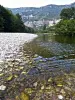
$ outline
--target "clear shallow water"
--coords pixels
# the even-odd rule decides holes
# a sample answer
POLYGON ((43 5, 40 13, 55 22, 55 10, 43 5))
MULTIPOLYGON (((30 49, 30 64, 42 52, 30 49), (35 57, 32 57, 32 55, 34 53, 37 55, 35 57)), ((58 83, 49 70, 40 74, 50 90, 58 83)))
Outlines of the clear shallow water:
POLYGON ((40 37, 35 40, 35 45, 33 41, 30 45, 33 45, 32 48, 36 47, 34 46, 37 45, 37 47, 32 51, 35 51, 36 54, 37 52, 37 54, 46 58, 49 58, 55 56, 59 58, 66 59, 64 58, 69 59, 74 59, 75 57, 75 37, 61 36, 57 35, 59 36, 55 35, 47 34, 43 34, 39 36, 40 37), (42 48, 39 47, 40 45, 41 47, 42 48), (37 50, 38 48, 38 52, 37 50))
MULTIPOLYGON (((42 34, 36 39, 35 39, 31 42, 24 45, 24 49, 28 55, 29 53, 30 55, 33 59, 36 64, 35 67, 38 68, 42 69, 42 68, 44 69, 44 72, 52 70, 52 74, 54 74, 56 72, 57 75, 62 73, 60 72, 64 70, 66 70, 64 71, 70 72, 75 69, 75 46, 74 41, 75 43, 75 38, 73 37, 60 36, 58 35, 59 36, 48 34, 42 34), (58 70, 63 69, 60 71, 58 70), (56 70, 57 68, 57 72, 56 70)), ((43 73, 43 71, 41 70, 40 69, 40 73, 43 73)), ((32 73, 33 75, 33 72, 32 73)))
POLYGON ((22 46, 25 42, 29 42, 30 41, 34 38, 36 37, 36 35, 24 33, 0 33, 0 60, 9 59, 15 57, 19 51, 20 47, 22 47, 22 46))
MULTIPOLYGON (((63 42, 63 40, 61 41, 57 41, 60 40, 60 36, 56 41, 55 36, 47 35, 43 35, 36 39, 28 43, 25 42, 27 42, 33 39, 33 36, 36 37, 36 35, 22 34, 18 34, 13 33, 15 34, 1 34, 2 39, 0 39, 4 42, 1 42, 1 50, 3 50, 3 54, 4 54, 3 58, 0 59, 4 59, 4 62, 0 63, 0 100, 60 100, 60 97, 62 97, 62 100, 75 100, 75 64, 74 49, 75 47, 73 42, 71 43, 63 42), (67 49, 68 50, 71 51, 71 53, 67 53, 67 49), (66 49, 65 53, 64 54, 63 50, 66 49), (19 50, 20 46, 21 48, 19 52, 19 50), (26 44, 24 45, 23 45, 24 43, 26 44)), ((2 52, 1 53, 2 55, 2 52)))
POLYGON ((31 42, 26 44, 25 45, 24 49, 29 56, 30 57, 31 57, 33 62, 31 63, 31 67, 28 72, 28 74, 30 77, 31 82, 32 86, 29 86, 28 88, 33 90, 33 89, 35 85, 35 95, 33 92, 30 94, 31 100, 63 100, 75 100, 75 68, 75 38, 73 37, 59 36, 48 34, 41 34, 38 38, 31 42), (34 79, 36 79, 36 80, 33 85, 33 83, 34 79), (62 99, 60 98, 61 96, 62 98, 62 99), (35 96, 32 95, 34 94, 35 96))

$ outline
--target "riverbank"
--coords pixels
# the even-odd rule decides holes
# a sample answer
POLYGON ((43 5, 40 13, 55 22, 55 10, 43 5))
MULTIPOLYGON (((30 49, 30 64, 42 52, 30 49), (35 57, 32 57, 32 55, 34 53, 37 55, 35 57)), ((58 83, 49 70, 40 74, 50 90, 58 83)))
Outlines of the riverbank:
POLYGON ((0 54, 0 59, 4 59, 2 60, 6 59, 11 58, 16 55, 19 50, 20 47, 24 45, 22 44, 32 41, 35 37, 36 39, 37 35, 25 33, 0 33, 0 52, 1 56, 0 54))

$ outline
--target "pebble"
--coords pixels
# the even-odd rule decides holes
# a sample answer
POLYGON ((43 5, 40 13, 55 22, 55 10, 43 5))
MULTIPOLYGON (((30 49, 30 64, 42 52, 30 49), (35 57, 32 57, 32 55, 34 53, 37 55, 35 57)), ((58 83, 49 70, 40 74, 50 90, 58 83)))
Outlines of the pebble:
POLYGON ((5 73, 0 73, 0 76, 3 76, 4 74, 5 73))
POLYGON ((37 83, 36 81, 33 85, 33 86, 37 87, 37 83))
POLYGON ((42 90, 46 87, 42 86, 41 89, 42 90))
POLYGON ((5 90, 6 88, 6 86, 2 85, 0 86, 0 90, 5 90))
POLYGON ((61 100, 63 100, 63 96, 62 95, 58 95, 58 99, 61 100))
POLYGON ((2 71, 1 67, 0 69, 0 73, 2 71))

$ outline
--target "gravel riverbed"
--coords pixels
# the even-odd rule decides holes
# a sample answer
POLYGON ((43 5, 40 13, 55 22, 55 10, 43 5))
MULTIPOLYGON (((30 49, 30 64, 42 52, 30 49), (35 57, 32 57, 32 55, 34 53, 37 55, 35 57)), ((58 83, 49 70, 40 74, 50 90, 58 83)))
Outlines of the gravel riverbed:
MULTIPOLYGON (((33 39, 37 37, 37 35, 20 33, 0 33, 0 100, 75 100, 75 59, 58 59, 55 57, 47 58, 43 58, 43 57, 38 55, 38 54, 31 55, 32 53, 32 48, 28 49, 29 48, 25 49, 26 46, 23 44, 29 42, 33 39)), ((28 43, 27 46, 28 48, 28 43)))

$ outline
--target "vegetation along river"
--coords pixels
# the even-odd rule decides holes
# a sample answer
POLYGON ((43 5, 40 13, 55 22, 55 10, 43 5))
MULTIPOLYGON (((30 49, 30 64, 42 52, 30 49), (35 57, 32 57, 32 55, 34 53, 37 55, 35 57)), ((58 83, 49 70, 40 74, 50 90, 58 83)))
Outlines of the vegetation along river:
POLYGON ((27 34, 26 35, 23 33, 14 33, 8 34, 10 33, 3 33, 5 34, 0 34, 0 100, 75 100, 75 39, 73 36, 71 39, 71 37, 47 34, 42 34, 37 37, 37 35, 27 34), (30 41, 34 38, 36 38, 32 41, 30 41))

